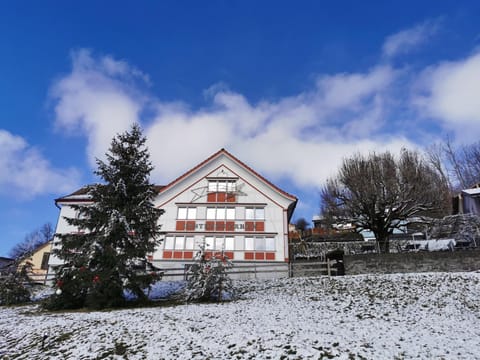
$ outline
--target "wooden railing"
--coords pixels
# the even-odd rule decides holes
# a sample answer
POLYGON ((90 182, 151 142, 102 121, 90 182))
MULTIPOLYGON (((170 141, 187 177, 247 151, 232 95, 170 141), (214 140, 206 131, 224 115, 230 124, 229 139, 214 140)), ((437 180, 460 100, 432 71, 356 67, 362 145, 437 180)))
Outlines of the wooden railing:
POLYGON ((337 275, 338 269, 332 266, 336 263, 328 259, 325 261, 305 261, 291 262, 289 265, 289 277, 313 276, 328 275, 328 276, 337 275))
MULTIPOLYGON (((324 275, 332 276, 337 274, 337 269, 332 266, 333 262, 329 260, 325 261, 318 261, 296 262, 287 264, 281 263, 235 264, 228 272, 231 276, 239 275, 243 275, 247 274, 254 278, 261 277, 266 274, 276 274, 283 273, 289 277, 324 275)), ((162 269, 163 274, 163 278, 183 280, 187 278, 188 267, 172 268, 162 269)), ((55 277, 55 273, 51 272, 43 274, 29 274, 30 279, 35 283, 42 284, 47 284, 52 283, 55 277)))

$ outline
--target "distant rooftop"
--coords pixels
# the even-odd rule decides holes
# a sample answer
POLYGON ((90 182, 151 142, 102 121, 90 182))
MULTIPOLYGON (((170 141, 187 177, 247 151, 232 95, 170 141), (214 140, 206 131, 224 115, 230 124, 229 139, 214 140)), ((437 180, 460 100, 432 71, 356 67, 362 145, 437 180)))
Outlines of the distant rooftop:
POLYGON ((480 196, 480 188, 470 188, 472 189, 468 189, 462 190, 462 192, 472 196, 480 196))

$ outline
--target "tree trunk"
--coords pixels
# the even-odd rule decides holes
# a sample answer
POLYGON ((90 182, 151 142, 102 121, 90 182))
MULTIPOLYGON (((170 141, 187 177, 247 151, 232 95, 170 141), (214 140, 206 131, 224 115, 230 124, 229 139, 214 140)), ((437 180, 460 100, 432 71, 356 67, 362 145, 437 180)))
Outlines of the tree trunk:
POLYGON ((382 236, 378 235, 377 237, 376 235, 379 252, 382 253, 389 253, 390 244, 389 241, 389 237, 387 236, 382 236))

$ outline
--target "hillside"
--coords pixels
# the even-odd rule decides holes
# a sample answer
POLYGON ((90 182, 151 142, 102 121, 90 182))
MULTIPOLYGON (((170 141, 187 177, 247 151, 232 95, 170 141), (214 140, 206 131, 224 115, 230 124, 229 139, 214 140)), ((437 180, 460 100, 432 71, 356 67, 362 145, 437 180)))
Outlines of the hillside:
POLYGON ((237 301, 223 304, 196 304, 97 312, 43 313, 36 305, 0 308, 0 359, 91 359, 106 358, 129 359, 269 359, 315 359, 328 358, 351 359, 476 359, 480 353, 478 321, 480 317, 480 272, 349 276, 334 278, 297 278, 272 281, 249 281, 238 283, 241 298, 237 301), (45 333, 46 339, 42 350, 42 338, 45 333))

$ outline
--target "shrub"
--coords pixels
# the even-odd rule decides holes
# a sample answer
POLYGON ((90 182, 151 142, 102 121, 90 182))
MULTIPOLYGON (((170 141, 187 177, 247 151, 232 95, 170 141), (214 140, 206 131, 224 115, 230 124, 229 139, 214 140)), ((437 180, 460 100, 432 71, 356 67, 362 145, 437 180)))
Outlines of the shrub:
POLYGON ((0 305, 13 305, 23 303, 30 301, 31 294, 29 289, 30 281, 28 275, 29 265, 25 265, 18 271, 14 267, 4 275, 0 275, 0 305))
POLYGON ((188 272, 188 277, 187 284, 182 295, 187 302, 215 301, 219 302, 227 299, 230 300, 234 298, 234 288, 231 280, 227 272, 233 265, 229 258, 222 253, 207 255, 203 246, 196 256, 194 265, 193 263, 188 272))

